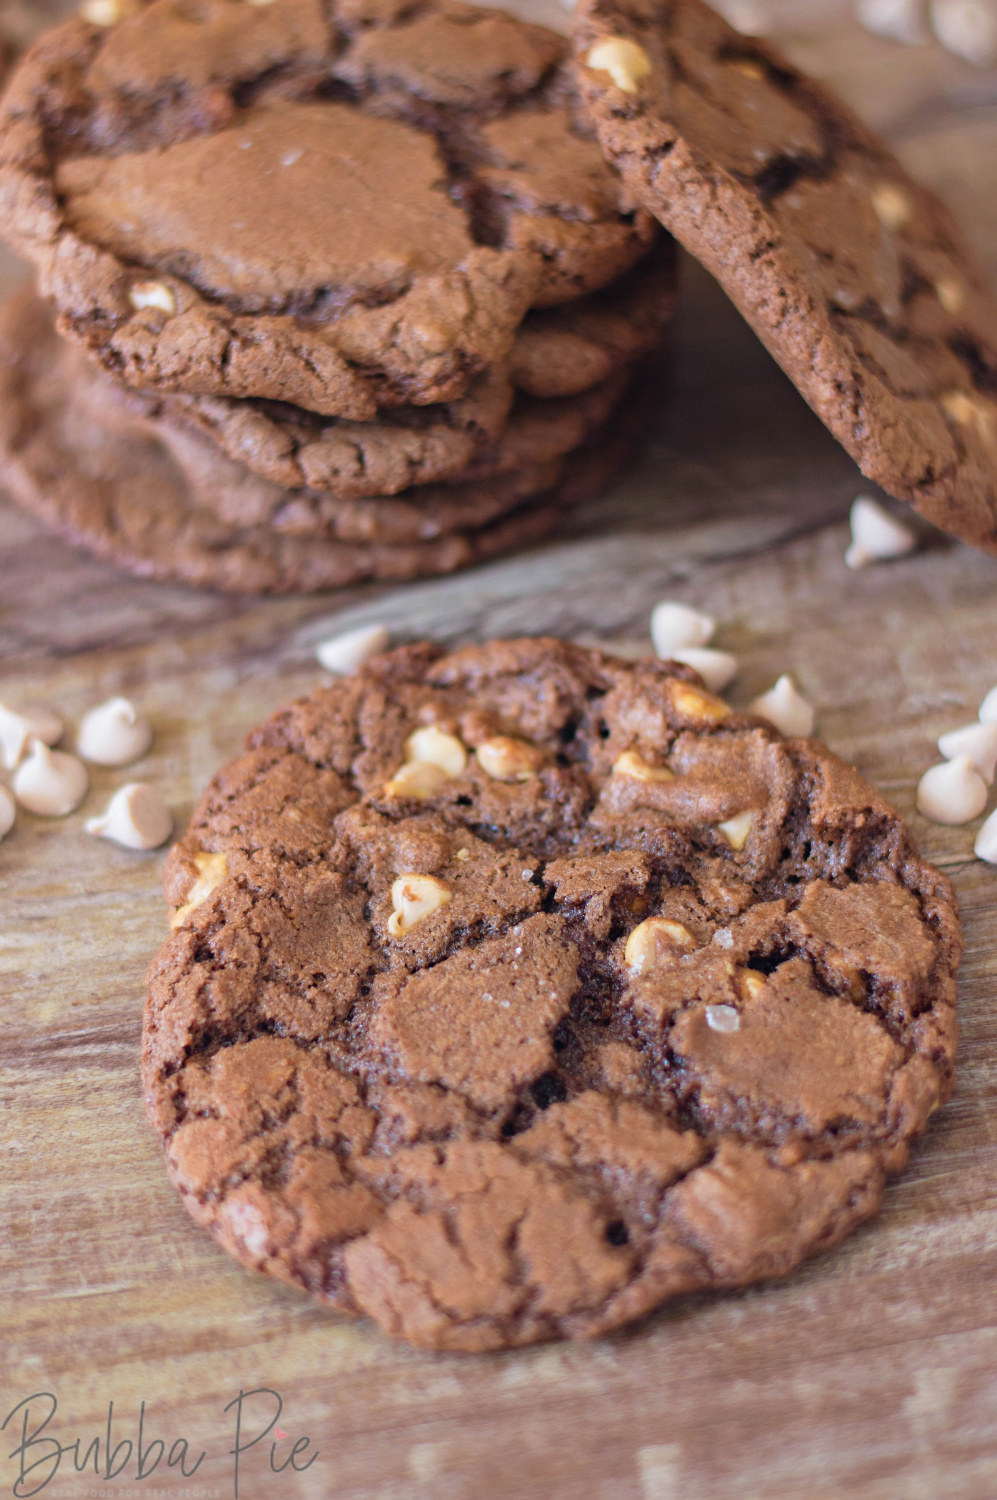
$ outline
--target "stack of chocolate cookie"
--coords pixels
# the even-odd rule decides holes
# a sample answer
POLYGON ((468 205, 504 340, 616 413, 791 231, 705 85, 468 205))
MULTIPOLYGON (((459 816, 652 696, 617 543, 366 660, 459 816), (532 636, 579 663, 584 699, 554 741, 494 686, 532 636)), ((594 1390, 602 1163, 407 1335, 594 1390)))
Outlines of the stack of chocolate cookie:
POLYGON ((548 30, 450 0, 272 0, 157 0, 145 6, 120 0, 48 32, 19 66, 0 112, 0 203, 9 238, 38 267, 39 285, 0 313, 0 452, 3 478, 13 495, 69 538, 141 574, 250 591, 318 589, 367 577, 401 578, 451 570, 542 534, 568 505, 603 485, 623 455, 633 424, 635 371, 661 343, 673 301, 673 245, 607 162, 580 107, 566 41, 548 30))

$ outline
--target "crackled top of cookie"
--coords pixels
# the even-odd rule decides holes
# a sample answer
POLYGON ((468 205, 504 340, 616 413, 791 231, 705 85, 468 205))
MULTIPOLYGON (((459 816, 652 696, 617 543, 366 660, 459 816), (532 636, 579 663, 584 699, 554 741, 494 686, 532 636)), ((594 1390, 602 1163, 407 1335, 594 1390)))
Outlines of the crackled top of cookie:
POLYGON ((682 1291, 782 1274, 876 1209, 886 1173, 904 1165, 909 1142, 951 1088, 959 924, 949 883, 919 859, 897 814, 851 769, 812 741, 785 741, 765 723, 733 713, 676 663, 626 663, 554 640, 515 640, 445 654, 427 645, 403 648, 278 713, 216 779, 166 866, 173 932, 152 966, 143 1047, 148 1106, 185 1204, 237 1258, 425 1346, 479 1349, 608 1330, 682 1291))
POLYGON ((602 285, 637 260, 651 242, 653 220, 638 210, 578 115, 561 37, 507 16, 446 0, 387 7, 374 0, 278 0, 262 7, 243 0, 155 0, 109 28, 74 19, 45 36, 22 63, 0 114, 0 195, 10 238, 34 261, 70 332, 136 387, 283 399, 319 412, 368 421, 380 406, 456 399, 477 374, 503 361, 526 309, 566 301, 602 285))
POLYGON ((713 273, 807 399, 866 475, 952 533, 987 550, 997 550, 997 309, 991 292, 945 207, 906 175, 891 153, 834 98, 761 42, 738 34, 698 0, 580 0, 574 22, 580 86, 605 151, 637 197, 713 273))

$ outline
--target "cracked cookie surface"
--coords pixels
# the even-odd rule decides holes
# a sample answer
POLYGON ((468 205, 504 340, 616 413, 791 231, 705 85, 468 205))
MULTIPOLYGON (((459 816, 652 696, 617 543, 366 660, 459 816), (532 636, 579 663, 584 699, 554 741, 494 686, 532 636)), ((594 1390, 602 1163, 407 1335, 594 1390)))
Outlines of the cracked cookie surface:
POLYGON ((75 19, 47 34, 22 61, 0 110, 0 201, 11 240, 38 268, 42 290, 59 306, 63 328, 135 388, 286 400, 320 413, 370 421, 380 407, 458 399, 479 373, 503 363, 527 308, 569 301, 609 282, 641 257, 658 229, 633 203, 581 119, 563 38, 540 27, 450 0, 421 0, 413 5, 295 0, 259 7, 240 0, 154 0, 111 28, 75 19))
POLYGON ((174 930, 151 966, 142 1058, 148 1110, 184 1204, 237 1259, 422 1346, 474 1350, 607 1332, 682 1292, 779 1276, 871 1215, 930 1113, 951 1091, 960 926, 949 882, 920 859, 898 815, 851 769, 814 741, 785 740, 765 722, 732 713, 675 663, 629 663, 554 640, 528 639, 444 652, 427 644, 403 648, 274 715, 211 785, 164 871, 174 930))
POLYGON ((837 100, 760 40, 739 34, 697 0, 580 0, 574 19, 579 85, 605 151, 640 202, 714 275, 820 417, 869 477, 943 528, 977 546, 997 552, 997 304, 947 209, 905 173, 888 149, 837 100))

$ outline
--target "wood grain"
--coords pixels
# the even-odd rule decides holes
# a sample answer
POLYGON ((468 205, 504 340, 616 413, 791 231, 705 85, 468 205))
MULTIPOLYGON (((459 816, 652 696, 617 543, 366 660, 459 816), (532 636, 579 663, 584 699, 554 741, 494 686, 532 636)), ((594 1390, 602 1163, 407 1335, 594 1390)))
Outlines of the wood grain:
MULTIPOLYGON (((961 897, 968 941, 960 999, 963 1036, 958 1089, 877 1218, 845 1245, 781 1284, 731 1297, 687 1299, 616 1339, 485 1358, 416 1355, 237 1268, 190 1223, 169 1187, 142 1109, 136 1070, 145 965, 166 932, 158 881, 163 856, 134 856, 86 838, 82 822, 125 776, 98 771, 85 809, 59 825, 24 816, 0 850, 0 1419, 33 1392, 55 1392, 60 1408, 49 1429, 63 1444, 103 1434, 113 1400, 115 1442, 133 1437, 142 1400, 150 1435, 208 1450, 192 1487, 232 1496, 232 1398, 261 1384, 281 1391, 287 1443, 307 1433, 321 1455, 305 1473, 270 1474, 263 1442, 242 1463, 243 1500, 891 1500, 992 1500, 997 1494, 997 1194, 995 870, 972 859, 973 829, 939 829, 913 813, 914 788, 941 731, 969 720, 997 676, 997 563, 931 534, 919 555, 857 575, 844 569, 844 507, 864 484, 704 276, 690 272, 675 346, 671 389, 637 474, 543 549, 463 576, 398 590, 368 588, 318 600, 241 601, 135 582, 45 539, 35 524, 0 503, 0 697, 54 704, 72 721, 90 704, 119 690, 142 702, 156 725, 155 749, 133 774, 161 785, 182 824, 203 785, 254 722, 319 679, 310 650, 329 622, 386 619, 399 634, 455 639, 547 630, 639 649, 651 604, 666 591, 710 610, 724 622, 718 642, 743 658, 733 697, 740 704, 789 669, 818 708, 820 733, 908 813, 924 851, 951 872, 961 897)), ((846 84, 860 108, 897 136, 906 157, 958 198, 993 263, 995 81, 940 56, 867 39, 844 16, 822 31, 817 3, 787 13, 792 49, 846 84)), ((136 1482, 133 1461, 113 1483, 74 1473, 69 1454, 43 1494, 183 1494, 176 1471, 136 1482)), ((17 1473, 11 1422, 0 1440, 0 1494, 9 1494, 17 1473)))

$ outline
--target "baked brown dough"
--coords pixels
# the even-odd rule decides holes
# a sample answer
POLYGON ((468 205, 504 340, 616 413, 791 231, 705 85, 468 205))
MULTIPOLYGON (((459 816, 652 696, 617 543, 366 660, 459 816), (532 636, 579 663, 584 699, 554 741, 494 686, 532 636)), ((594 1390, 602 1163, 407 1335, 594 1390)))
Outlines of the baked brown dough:
POLYGON ((29 290, 0 308, 0 479, 14 499, 69 542, 140 576, 244 593, 313 592, 371 578, 404 579, 456 571, 539 539, 551 530, 566 509, 599 494, 629 457, 642 413, 639 401, 603 432, 626 383, 618 380, 578 400, 553 423, 525 421, 508 434, 519 442, 520 465, 489 479, 468 479, 463 485, 414 487, 401 496, 343 502, 311 490, 285 491, 230 460, 204 437, 150 415, 76 348, 56 336, 48 306, 29 290), (557 435, 592 440, 572 454, 543 453, 557 435))
POLYGON ((6 234, 39 269, 41 288, 60 308, 63 328, 135 388, 280 399, 325 414, 369 421, 381 406, 454 400, 465 394, 475 375, 503 363, 526 309, 568 301, 604 285, 640 258, 654 238, 654 220, 634 206, 579 116, 563 37, 501 14, 447 0, 385 5, 378 0, 285 0, 261 7, 241 0, 156 0, 111 28, 73 20, 47 34, 21 62, 0 109, 0 205, 6 234))
POLYGON ((449 404, 384 410, 375 421, 357 422, 315 414, 285 403, 184 394, 150 397, 150 410, 191 423, 211 437, 229 456, 284 488, 308 487, 347 500, 394 494, 409 487, 473 475, 480 478, 562 454, 584 440, 580 433, 594 424, 608 391, 617 388, 637 361, 662 345, 675 300, 674 244, 665 236, 634 270, 599 293, 562 307, 531 313, 516 332, 506 371, 492 370, 479 377, 466 397, 449 404), (514 393, 521 395, 509 421, 514 393))
POLYGON ((499 641, 445 655, 429 644, 402 648, 277 713, 217 777, 167 861, 164 884, 175 928, 150 968, 142 1066, 149 1113, 184 1205, 238 1260, 425 1347, 476 1350, 607 1332, 679 1293, 781 1276, 869 1216, 952 1081, 960 927, 950 883, 920 859, 899 816, 858 774, 814 741, 784 740, 768 724, 733 713, 676 663, 627 663, 554 640, 499 641))
POLYGON ((835 98, 761 41, 738 34, 698 0, 579 0, 574 23, 580 88, 604 150, 634 194, 719 281, 810 404, 868 477, 946 530, 983 549, 997 551, 997 305, 952 217, 936 197, 910 179, 887 148, 835 98), (585 66, 593 50, 612 38, 636 47, 620 87, 605 69, 585 66))

